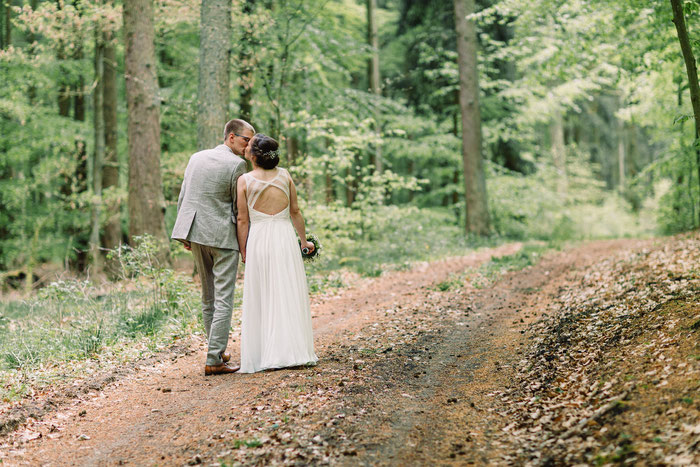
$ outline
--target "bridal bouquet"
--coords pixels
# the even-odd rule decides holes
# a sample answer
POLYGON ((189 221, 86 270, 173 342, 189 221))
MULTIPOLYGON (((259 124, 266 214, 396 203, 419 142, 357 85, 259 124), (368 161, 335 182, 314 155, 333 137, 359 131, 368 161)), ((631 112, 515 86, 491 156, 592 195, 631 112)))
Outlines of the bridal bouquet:
MULTIPOLYGON (((319 256, 320 251, 322 250, 322 246, 318 238, 315 234, 307 234, 306 241, 313 243, 314 247, 313 251, 310 251, 306 248, 302 248, 302 257, 305 261, 310 262, 315 261, 319 256)), ((302 243, 299 241, 300 247, 302 243)))

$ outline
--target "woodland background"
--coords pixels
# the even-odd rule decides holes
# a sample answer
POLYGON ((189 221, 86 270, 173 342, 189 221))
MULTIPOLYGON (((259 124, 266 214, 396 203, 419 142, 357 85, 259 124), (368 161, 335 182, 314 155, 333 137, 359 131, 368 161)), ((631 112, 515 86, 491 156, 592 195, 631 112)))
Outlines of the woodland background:
MULTIPOLYGON (((698 393, 697 232, 700 223, 700 89, 694 57, 700 52, 699 0, 0 0, 0 436, 17 430, 8 443, 0 439, 0 460, 24 443, 47 443, 61 434, 51 422, 39 428, 44 414, 109 384, 126 368, 154 368, 166 360, 191 374, 153 372, 150 385, 138 383, 145 405, 126 397, 113 413, 75 406, 77 424, 64 431, 68 455, 107 453, 123 411, 136 416, 118 440, 138 456, 161 454, 130 439, 159 426, 163 453, 171 456, 174 422, 197 431, 181 454, 202 463, 194 447, 219 451, 225 442, 244 465, 280 460, 291 450, 286 437, 262 446, 260 416, 272 431, 290 416, 312 457, 323 426, 342 434, 332 447, 338 456, 359 454, 355 428, 368 428, 367 445, 378 446, 390 430, 370 431, 379 421, 422 427, 418 432, 439 440, 444 452, 414 450, 413 435, 393 436, 392 444, 449 463, 485 448, 492 459, 565 464, 645 461, 668 464, 691 463, 698 444, 698 393), (305 267, 317 314, 328 324, 317 341, 324 364, 317 368, 268 376, 257 386, 199 384, 194 377, 205 339, 190 252, 169 239, 186 162, 194 151, 218 145, 225 121, 239 116, 282 143, 282 163, 295 177, 308 229, 324 244, 319 260, 305 267), (240 391, 240 407, 258 407, 245 426, 213 410, 187 418, 193 400, 218 401, 214 389, 231 399, 231 388, 240 391), (480 367, 501 392, 503 371, 518 358, 513 387, 489 401, 483 385, 466 387, 464 377, 480 367), (484 443, 465 441, 465 426, 495 435, 484 443), (434 386, 440 398, 404 398, 434 386), (364 420, 349 414, 347 400, 368 411, 364 420), (499 280, 506 271, 530 267, 515 280, 499 280), (541 253, 574 242, 583 244, 552 256, 541 253), (621 237, 653 237, 649 240, 580 241, 621 237), (280 405, 258 408, 260 394, 280 405), (162 387, 162 412, 151 405, 162 387), (76 449, 73 442, 90 443, 95 449, 76 449), (507 417, 492 403, 509 404, 507 417), (101 426, 86 436, 87 421, 101 426), (660 240, 655 236, 696 231, 660 240)), ((235 353, 241 324, 241 287, 237 286, 231 336, 235 353)), ((52 462, 62 451, 49 443, 46 452, 52 462)))
MULTIPOLYGON (((3 0, 0 5, 0 265, 4 287, 29 291, 41 285, 40 268, 96 275, 109 266, 105 253, 149 233, 163 246, 174 221, 177 197, 187 159, 198 149, 219 144, 223 122, 237 116, 251 121, 257 129, 282 141, 283 161, 300 183, 309 230, 324 238, 324 257, 317 269, 349 267, 370 275, 381 273, 382 264, 433 257, 459 246, 478 244, 480 237, 553 241, 680 232, 700 226, 700 164, 686 68, 673 19, 672 3, 682 7, 691 51, 698 49, 697 24, 700 1, 656 1, 447 0, 268 0, 212 1, 3 0)), ((173 243, 170 252, 159 247, 158 257, 170 261, 185 252, 173 243)))

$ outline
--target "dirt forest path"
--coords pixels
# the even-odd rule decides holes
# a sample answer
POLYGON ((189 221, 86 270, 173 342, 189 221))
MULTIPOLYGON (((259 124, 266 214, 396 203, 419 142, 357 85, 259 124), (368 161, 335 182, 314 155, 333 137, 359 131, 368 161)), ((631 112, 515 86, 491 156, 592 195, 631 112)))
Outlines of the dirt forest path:
MULTIPOLYGON (((312 302, 312 312, 316 346, 320 361, 317 366, 244 375, 203 377, 204 346, 194 337, 188 352, 139 368, 98 392, 91 393, 25 427, 42 436, 23 443, 15 432, 0 449, 1 465, 207 465, 309 464, 388 465, 500 463, 499 443, 490 435, 506 422, 498 416, 499 402, 489 393, 508 384, 508 369, 517 361, 525 339, 524 328, 540 316, 543 305, 566 282, 601 259, 647 245, 652 241, 617 240, 591 243, 561 252, 549 252, 537 265, 507 274, 491 286, 476 290, 468 284, 442 291, 436 285, 457 278, 468 279, 470 271, 494 257, 512 254, 521 247, 518 243, 479 251, 463 257, 422 264, 409 271, 393 272, 312 302)), ((237 342, 231 346, 233 362, 239 361, 237 342)))

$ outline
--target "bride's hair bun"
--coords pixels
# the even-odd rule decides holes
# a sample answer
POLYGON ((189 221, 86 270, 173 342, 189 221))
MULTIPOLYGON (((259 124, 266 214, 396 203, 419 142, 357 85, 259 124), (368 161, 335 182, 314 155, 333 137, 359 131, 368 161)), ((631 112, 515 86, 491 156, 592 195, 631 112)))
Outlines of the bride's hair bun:
POLYGON ((264 134, 258 133, 253 138, 251 145, 251 150, 252 154, 255 158, 255 163, 262 168, 267 170, 275 168, 279 162, 279 146, 276 140, 264 134))

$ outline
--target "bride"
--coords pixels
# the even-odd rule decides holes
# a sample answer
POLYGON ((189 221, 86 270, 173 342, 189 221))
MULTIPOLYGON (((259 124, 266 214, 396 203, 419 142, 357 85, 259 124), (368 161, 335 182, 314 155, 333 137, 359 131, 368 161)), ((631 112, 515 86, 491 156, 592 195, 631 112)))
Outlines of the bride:
POLYGON ((278 142, 264 134, 256 134, 245 149, 245 158, 252 162, 253 170, 241 176, 237 184, 237 232, 240 251, 245 267, 241 345, 241 373, 252 373, 267 369, 313 364, 318 360, 314 350, 307 282, 301 255, 301 248, 307 248, 313 252, 314 244, 306 240, 305 223, 298 205, 296 188, 287 170, 276 167, 279 161, 278 142), (295 237, 294 229, 301 240, 301 247, 295 237))

